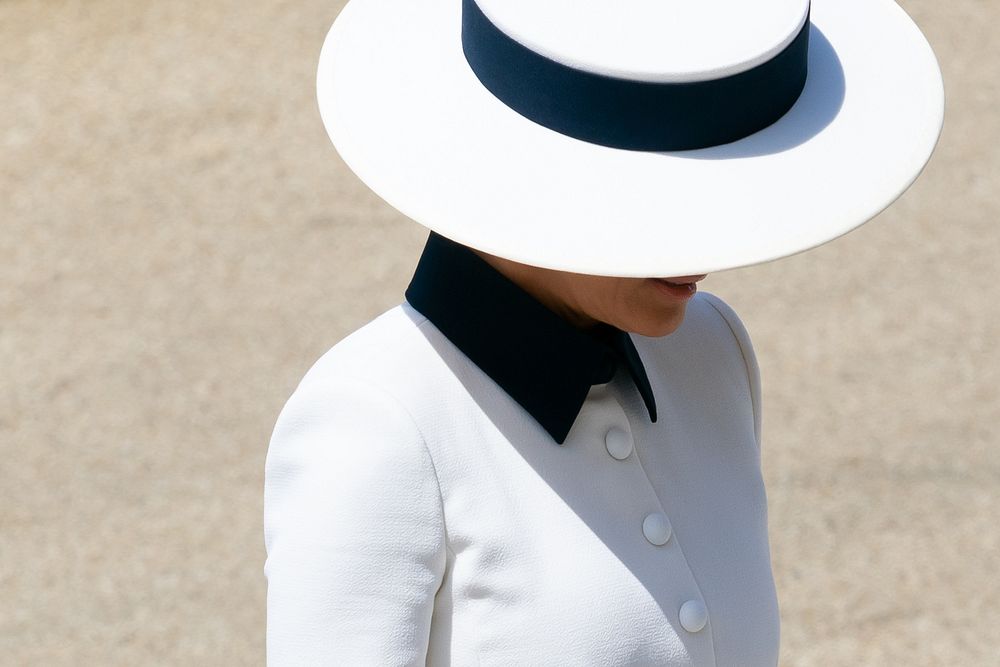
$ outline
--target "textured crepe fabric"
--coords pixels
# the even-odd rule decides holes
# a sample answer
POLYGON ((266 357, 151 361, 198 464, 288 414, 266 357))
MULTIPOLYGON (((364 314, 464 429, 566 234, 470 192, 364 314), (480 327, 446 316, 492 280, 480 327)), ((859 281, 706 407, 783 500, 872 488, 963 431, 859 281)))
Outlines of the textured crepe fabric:
POLYGON ((635 386, 622 370, 610 383, 593 387, 564 445, 558 445, 533 419, 408 303, 394 308, 339 343, 309 371, 281 413, 267 454, 265 488, 265 529, 268 589, 267 650, 270 665, 776 665, 778 652, 779 618, 768 545, 766 497, 760 472, 760 376, 747 332, 731 309, 714 296, 701 293, 690 302, 682 328, 664 338, 633 337, 648 373, 662 414, 651 424, 635 386), (671 536, 660 546, 645 538, 642 524, 650 514, 665 514, 671 536), (704 602, 709 618, 700 630, 685 629, 679 609, 688 601, 704 602), (623 460, 609 455, 605 437, 614 426, 627 432, 634 448, 623 460))

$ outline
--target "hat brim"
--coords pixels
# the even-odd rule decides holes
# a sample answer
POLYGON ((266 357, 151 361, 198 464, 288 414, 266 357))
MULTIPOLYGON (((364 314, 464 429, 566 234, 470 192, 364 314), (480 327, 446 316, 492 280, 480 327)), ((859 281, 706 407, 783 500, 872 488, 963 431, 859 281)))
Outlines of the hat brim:
POLYGON ((320 57, 317 84, 320 112, 329 136, 345 162, 375 193, 408 217, 460 243, 527 264, 580 273, 638 277, 695 275, 768 261, 815 247, 854 229, 886 208, 913 183, 932 153, 943 123, 944 94, 940 71, 931 47, 915 24, 893 0, 812 0, 808 81, 794 107, 775 124, 737 142, 704 149, 676 152, 645 152, 611 148, 578 140, 545 128, 511 110, 484 88, 465 60, 460 40, 461 0, 350 0, 330 29, 320 57))

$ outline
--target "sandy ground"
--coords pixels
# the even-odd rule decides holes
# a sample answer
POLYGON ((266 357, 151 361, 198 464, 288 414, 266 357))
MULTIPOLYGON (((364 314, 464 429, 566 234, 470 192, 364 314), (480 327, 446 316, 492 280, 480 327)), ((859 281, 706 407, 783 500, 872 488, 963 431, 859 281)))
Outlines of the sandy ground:
MULTIPOLYGON (((276 413, 308 365, 343 335, 399 301, 425 236, 423 230, 386 206, 354 178, 329 146, 314 105, 313 76, 321 40, 341 3, 311 0, 130 2, 125 0, 0 0, 0 559, 0 665, 239 665, 263 663, 265 578, 261 519, 263 458, 276 413)), ((997 490, 1000 483, 1000 318, 999 57, 995 31, 1000 5, 992 0, 905 0, 940 56, 949 95, 948 119, 937 153, 915 186, 877 221, 822 249, 767 265, 711 276, 705 285, 737 308, 755 339, 765 380, 765 463, 774 562, 782 613, 782 665, 996 665, 1000 660, 1000 535, 997 490)))

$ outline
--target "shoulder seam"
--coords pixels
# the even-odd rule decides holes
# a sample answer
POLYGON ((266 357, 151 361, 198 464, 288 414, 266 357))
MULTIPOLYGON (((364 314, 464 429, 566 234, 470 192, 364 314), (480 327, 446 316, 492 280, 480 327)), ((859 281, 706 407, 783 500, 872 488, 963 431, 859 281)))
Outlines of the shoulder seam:
MULTIPOLYGON (((726 324, 731 334, 735 340, 740 351, 744 364, 748 386, 748 392, 750 396, 755 420, 756 423, 760 420, 759 416, 761 411, 760 400, 754 390, 753 381, 751 377, 751 365, 742 341, 735 330, 733 325, 725 314, 713 301, 719 298, 714 295, 705 293, 705 300, 726 324)), ((760 435, 755 427, 755 438, 758 450, 760 452, 761 446, 760 435)))
POLYGON ((446 550, 453 555, 447 524, 439 473, 436 464, 428 446, 426 437, 418 422, 410 410, 401 399, 388 389, 368 379, 364 379, 354 376, 347 376, 342 379, 358 382, 367 386, 386 396, 402 410, 409 420, 420 438, 422 447, 429 462, 433 472, 438 493, 439 508, 442 519, 443 537, 446 550))

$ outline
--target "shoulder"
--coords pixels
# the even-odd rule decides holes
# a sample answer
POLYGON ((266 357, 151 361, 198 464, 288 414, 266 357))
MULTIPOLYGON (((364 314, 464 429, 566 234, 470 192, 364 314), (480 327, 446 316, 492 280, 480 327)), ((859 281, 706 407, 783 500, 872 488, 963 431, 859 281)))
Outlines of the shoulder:
POLYGON ((379 384, 378 379, 401 367, 404 362, 419 363, 426 354, 426 340, 420 330, 428 322, 422 315, 404 303, 387 311, 348 335, 322 355, 306 373, 300 384, 300 389, 314 385, 328 384, 339 378, 365 379, 374 384, 379 384))
POLYGON ((267 466, 274 480, 283 479, 285 467, 323 469, 334 471, 344 467, 344 456, 362 459, 355 467, 373 470, 395 468, 392 462, 408 455, 410 464, 422 458, 422 437, 407 409, 394 394, 391 383, 386 380, 387 368, 401 366, 400 357, 406 356, 405 347, 414 345, 420 318, 397 306, 349 335, 320 357, 305 374, 279 413, 271 438, 267 466))
POLYGON ((733 308, 716 295, 699 291, 688 305, 683 324, 672 334, 659 338, 637 338, 652 363, 666 365, 674 376, 714 378, 718 381, 739 382, 747 392, 752 403, 756 440, 760 444, 761 408, 761 391, 760 370, 749 332, 733 308))
POLYGON ((746 372, 754 415, 754 427, 756 440, 759 448, 761 441, 762 407, 762 391, 759 365, 749 333, 742 321, 733 309, 719 297, 707 292, 701 295, 700 303, 708 306, 724 321, 729 331, 739 348, 746 372))
POLYGON ((434 467, 422 432, 407 406, 395 394, 392 386, 380 379, 379 368, 396 362, 391 357, 412 340, 408 332, 419 324, 398 306, 379 317, 335 345, 310 368, 280 411, 270 439, 265 464, 265 542, 270 548, 277 534, 297 534, 298 527, 314 532, 319 524, 333 532, 337 520, 346 525, 372 508, 355 507, 347 513, 338 510, 362 502, 373 503, 371 489, 393 490, 392 499, 421 504, 419 510, 436 513, 439 493, 434 467))
POLYGON ((702 291, 695 299, 695 303, 704 310, 709 310, 724 321, 729 334, 734 338, 748 366, 756 363, 754 351, 749 333, 741 320, 734 310, 718 296, 702 291))
POLYGON ((321 399, 324 394, 345 386, 363 386, 407 404, 413 393, 417 395, 440 380, 442 353, 447 347, 436 328, 420 313, 405 302, 390 309, 345 337, 326 352, 307 370, 291 398, 306 395, 321 399))
POLYGON ((442 410, 455 408, 468 388, 487 386, 493 382, 429 320, 405 301, 381 315, 343 339, 322 356, 305 375, 295 393, 322 393, 329 388, 351 382, 368 385, 393 398, 416 416, 419 422, 425 423, 429 413, 437 414, 442 410))
POLYGON ((401 447, 422 449, 414 443, 423 442, 435 420, 427 415, 456 404, 455 393, 461 389, 460 377, 469 374, 469 361, 420 313, 404 302, 382 314, 344 338, 319 358, 305 374, 281 411, 272 437, 271 450, 286 449, 291 435, 306 429, 312 434, 310 446, 332 440, 379 441, 368 455, 376 457, 383 446, 387 457, 401 447))

